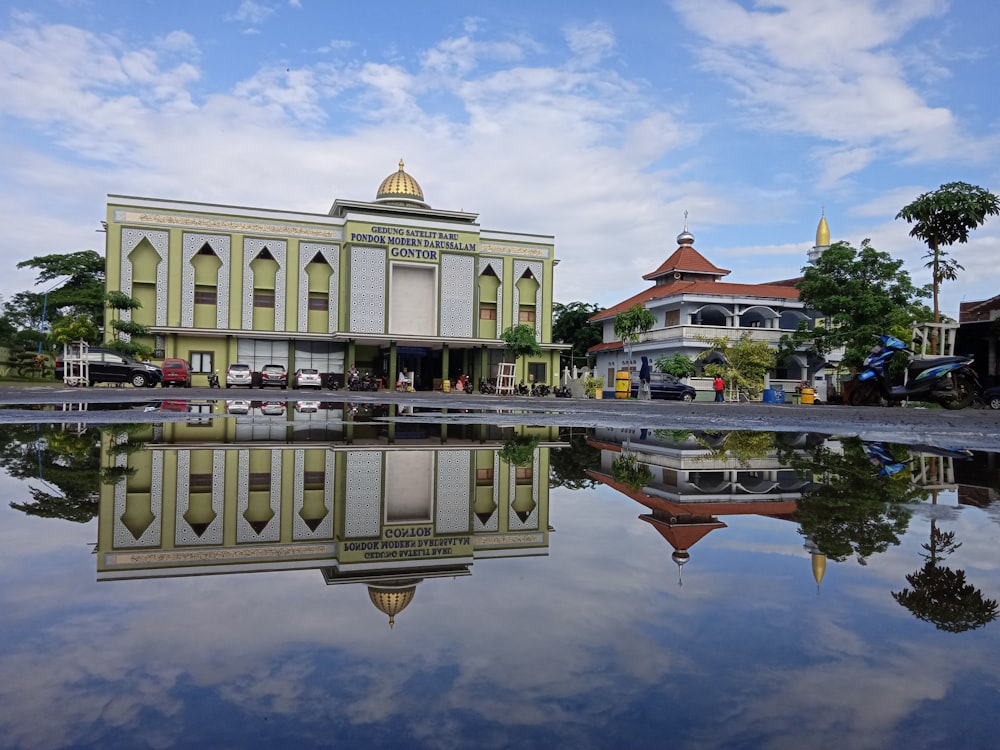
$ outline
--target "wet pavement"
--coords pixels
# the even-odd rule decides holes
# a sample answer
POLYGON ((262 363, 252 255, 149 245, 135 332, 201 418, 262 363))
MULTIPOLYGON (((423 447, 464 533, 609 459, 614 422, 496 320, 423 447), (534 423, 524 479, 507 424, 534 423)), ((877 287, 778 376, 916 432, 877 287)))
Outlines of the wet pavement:
MULTIPOLYGON (((624 427, 653 429, 766 430, 781 432, 816 432, 857 437, 872 441, 888 440, 949 448, 957 446, 1000 452, 1000 411, 978 408, 951 411, 937 408, 904 407, 854 407, 838 405, 641 401, 626 399, 579 399, 430 392, 401 393, 394 391, 377 392, 193 388, 179 389, 116 387, 70 388, 57 385, 50 387, 5 387, 0 390, 0 423, 33 422, 38 419, 37 407, 52 406, 66 414, 55 418, 78 422, 148 422, 184 419, 187 415, 142 411, 142 405, 161 400, 206 400, 301 401, 397 404, 397 421, 408 419, 402 406, 420 410, 420 422, 432 418, 426 410, 449 410, 436 418, 453 423, 474 418, 477 423, 509 424, 515 414, 517 423, 574 427, 624 427), (127 403, 136 408, 116 410, 113 417, 99 407, 127 403)), ((46 421, 53 421, 53 412, 46 413, 46 421)))

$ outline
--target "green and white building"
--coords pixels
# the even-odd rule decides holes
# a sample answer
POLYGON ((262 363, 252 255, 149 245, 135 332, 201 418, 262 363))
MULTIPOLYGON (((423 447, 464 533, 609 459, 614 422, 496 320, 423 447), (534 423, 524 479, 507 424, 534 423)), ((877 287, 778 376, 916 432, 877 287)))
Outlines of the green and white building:
POLYGON ((518 360, 517 380, 556 383, 560 350, 567 347, 551 343, 554 237, 547 235, 481 229, 477 213, 430 208, 418 183, 400 166, 381 183, 374 201, 335 200, 327 214, 114 195, 107 196, 107 287, 139 300, 141 308, 121 316, 149 326, 157 358, 182 357, 192 364, 195 385, 204 385, 211 371, 223 373, 229 363, 247 363, 257 372, 265 363, 285 364, 291 372, 302 366, 341 376, 352 365, 394 382, 399 371, 414 372, 416 389, 432 389, 464 372, 474 379, 494 376, 505 355, 501 332, 522 322, 533 326, 543 354, 518 360))

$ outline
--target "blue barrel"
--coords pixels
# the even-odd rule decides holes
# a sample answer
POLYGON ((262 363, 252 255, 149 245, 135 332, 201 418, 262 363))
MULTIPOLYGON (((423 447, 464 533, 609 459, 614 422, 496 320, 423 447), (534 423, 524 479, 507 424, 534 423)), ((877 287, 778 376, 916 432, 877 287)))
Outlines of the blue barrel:
POLYGON ((775 403, 782 404, 786 404, 785 394, 783 386, 779 385, 774 387, 775 393, 775 403))
POLYGON ((777 403, 775 390, 772 388, 768 388, 763 390, 763 395, 762 399, 764 403, 777 403))

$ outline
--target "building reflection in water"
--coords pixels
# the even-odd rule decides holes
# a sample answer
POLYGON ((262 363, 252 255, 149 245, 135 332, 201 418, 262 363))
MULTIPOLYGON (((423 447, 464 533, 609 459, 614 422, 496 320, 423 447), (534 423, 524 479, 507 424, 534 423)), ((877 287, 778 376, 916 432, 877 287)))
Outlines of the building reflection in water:
POLYGON ((729 516, 758 515, 799 524, 817 588, 825 575, 828 557, 839 562, 854 553, 863 565, 866 557, 898 543, 910 518, 912 502, 935 501, 941 491, 956 491, 959 503, 983 504, 983 493, 996 500, 996 492, 980 477, 960 481, 955 472, 971 454, 967 451, 939 451, 921 445, 889 452, 883 445, 810 433, 729 432, 702 432, 596 428, 588 444, 600 451, 600 466, 588 472, 590 477, 630 497, 648 510, 638 517, 653 527, 673 548, 672 558, 680 571, 691 559, 691 549, 709 534, 727 526, 723 519, 729 516), (829 502, 829 498, 838 494, 848 499, 846 503, 829 502))
POLYGON ((557 428, 395 423, 393 407, 337 405, 335 409, 297 408, 294 403, 279 411, 275 402, 255 402, 229 419, 206 420, 195 411, 188 420, 144 426, 140 431, 112 428, 101 443, 103 472, 97 548, 98 580, 106 580, 318 568, 327 584, 366 583, 372 602, 388 615, 390 626, 424 579, 468 575, 475 559, 547 554, 549 542, 549 449, 558 445, 557 428))

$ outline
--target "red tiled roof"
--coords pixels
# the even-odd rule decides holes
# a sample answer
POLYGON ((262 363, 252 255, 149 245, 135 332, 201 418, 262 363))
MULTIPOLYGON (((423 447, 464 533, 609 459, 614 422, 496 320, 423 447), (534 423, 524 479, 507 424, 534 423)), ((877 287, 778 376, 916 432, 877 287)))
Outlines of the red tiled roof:
POLYGON ((690 272, 723 276, 729 274, 729 270, 720 268, 711 263, 692 246, 685 245, 680 247, 654 271, 644 276, 647 281, 675 272, 690 272))
POLYGON ((990 318, 990 313, 995 310, 1000 309, 1000 295, 985 300, 966 302, 960 303, 959 323, 969 322, 988 321, 990 318))
POLYGON ((594 345, 588 349, 588 353, 593 353, 601 351, 609 351, 623 348, 623 342, 619 341, 614 341, 612 342, 606 342, 594 345))
POLYGON ((589 321, 594 322, 613 318, 620 313, 628 310, 635 304, 644 305, 653 300, 688 294, 724 296, 751 296, 789 300, 796 300, 800 297, 797 288, 778 284, 746 284, 712 281, 692 281, 653 286, 590 317, 589 321))

